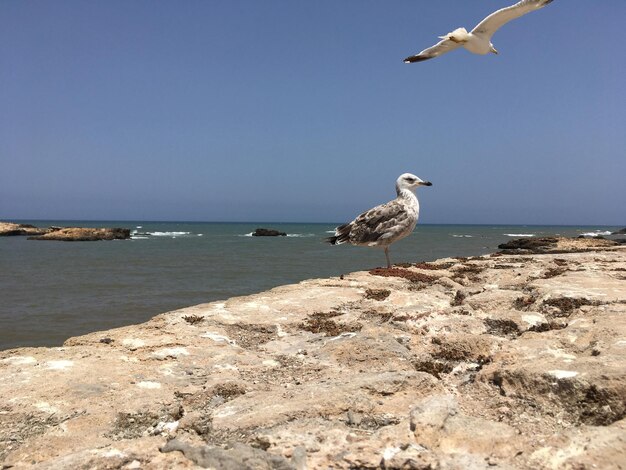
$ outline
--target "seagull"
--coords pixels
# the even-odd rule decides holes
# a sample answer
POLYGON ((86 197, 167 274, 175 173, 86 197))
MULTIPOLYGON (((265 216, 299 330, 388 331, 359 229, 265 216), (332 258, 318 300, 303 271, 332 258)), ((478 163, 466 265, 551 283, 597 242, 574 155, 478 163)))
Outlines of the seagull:
POLYGON ((404 173, 397 178, 396 185, 396 199, 375 207, 357 216, 352 222, 336 227, 334 236, 329 237, 325 240, 333 245, 348 243, 359 246, 382 247, 385 253, 388 268, 392 268, 389 256, 389 245, 409 235, 416 225, 419 214, 419 202, 414 192, 418 186, 432 186, 432 182, 424 181, 411 173, 404 173))
POLYGON ((417 54, 404 59, 405 63, 418 62, 434 58, 458 48, 463 47, 473 53, 483 55, 490 53, 499 54, 491 42, 491 38, 498 29, 510 21, 538 9, 542 8, 554 0, 523 0, 511 6, 496 11, 485 18, 469 33, 464 27, 458 28, 444 36, 440 36, 441 41, 417 54))

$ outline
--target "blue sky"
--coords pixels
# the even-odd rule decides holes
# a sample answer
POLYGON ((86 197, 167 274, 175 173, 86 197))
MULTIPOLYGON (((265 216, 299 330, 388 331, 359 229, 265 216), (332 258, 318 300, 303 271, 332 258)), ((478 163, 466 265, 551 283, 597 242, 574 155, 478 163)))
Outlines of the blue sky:
POLYGON ((511 0, 453 0, 423 1, 321 0, 310 2, 289 0, 133 1, 53 1, 5 0, 0 3, 0 218, 238 221, 342 221, 394 197, 394 180, 406 170, 434 183, 419 191, 422 223, 625 224, 623 189, 626 172, 626 86, 626 50, 621 32, 626 12, 624 0, 560 0, 504 26, 492 39, 500 55, 476 56, 462 49, 428 62, 403 65, 402 59, 434 43, 438 36, 460 26, 472 27, 491 11, 511 4, 511 0))

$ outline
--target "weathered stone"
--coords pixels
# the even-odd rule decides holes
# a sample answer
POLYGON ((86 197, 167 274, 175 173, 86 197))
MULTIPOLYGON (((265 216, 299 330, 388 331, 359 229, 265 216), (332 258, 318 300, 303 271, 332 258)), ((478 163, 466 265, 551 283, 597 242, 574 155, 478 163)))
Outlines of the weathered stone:
MULTIPOLYGON (((622 276, 626 266, 626 248, 598 247, 593 251, 559 254, 490 256, 409 266, 389 277, 358 272, 331 279, 309 280, 254 295, 200 305, 162 314, 145 323, 68 339, 62 348, 23 348, 0 352, 0 461, 6 468, 196 468, 203 465, 243 468, 321 468, 452 469, 621 468, 626 458, 626 287, 622 276), (313 329, 314 320, 333 322, 325 328, 313 329), (412 273, 430 273, 436 279, 411 278, 412 273)), ((588 249, 585 239, 573 250, 588 249)))
POLYGON ((618 243, 614 241, 596 237, 592 238, 583 238, 573 239, 562 237, 545 237, 543 238, 525 238, 515 239, 503 244, 499 244, 498 248, 505 250, 516 250, 517 252, 532 253, 563 253, 575 251, 585 251, 618 245, 618 243))
POLYGON ((30 236, 41 235, 48 233, 51 229, 43 228, 39 228, 29 224, 19 224, 7 222, 0 222, 0 236, 22 236, 26 235, 30 236))
POLYGON ((46 240, 69 241, 94 241, 105 240, 130 239, 130 229, 122 228, 88 228, 68 227, 48 232, 42 235, 29 237, 28 240, 46 240))

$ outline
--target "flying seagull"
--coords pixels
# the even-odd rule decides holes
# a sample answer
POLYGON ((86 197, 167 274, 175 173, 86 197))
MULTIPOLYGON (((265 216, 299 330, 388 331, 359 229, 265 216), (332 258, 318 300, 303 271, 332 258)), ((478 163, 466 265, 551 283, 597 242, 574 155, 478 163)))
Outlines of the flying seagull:
POLYGON ((425 181, 410 173, 404 173, 396 180, 396 189, 397 195, 396 199, 373 208, 357 216, 352 222, 336 227, 335 235, 325 240, 334 245, 346 243, 360 246, 383 247, 385 252, 388 269, 391 265, 388 251, 391 244, 409 235, 413 230, 417 222, 419 214, 419 202, 414 192, 419 185, 431 187, 432 183, 425 181))
POLYGON ((490 52, 499 54, 491 42, 491 38, 498 29, 510 21, 526 14, 532 11, 542 8, 554 0, 523 0, 511 6, 499 10, 491 14, 481 21, 469 34, 466 29, 462 27, 440 37, 441 41, 417 54, 404 59, 404 63, 409 63, 418 62, 434 58, 458 48, 462 46, 469 51, 476 54, 484 55, 490 52))

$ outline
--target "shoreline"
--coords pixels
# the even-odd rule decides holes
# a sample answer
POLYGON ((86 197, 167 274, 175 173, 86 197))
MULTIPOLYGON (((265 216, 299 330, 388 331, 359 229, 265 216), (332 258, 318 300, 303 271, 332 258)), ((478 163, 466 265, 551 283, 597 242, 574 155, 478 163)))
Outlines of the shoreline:
POLYGON ((401 468, 414 461, 414 468, 488 468, 496 464, 516 468, 557 468, 595 464, 600 468, 616 468, 626 457, 626 281, 626 249, 622 247, 579 252, 535 254, 521 253, 445 259, 403 267, 386 274, 362 271, 326 279, 313 279, 263 292, 163 313, 144 323, 70 338, 62 347, 13 349, 0 352, 0 412, 0 463, 16 467, 69 468, 84 465, 100 468, 183 468, 250 455, 283 468, 328 468, 372 467, 401 468), (234 451, 221 448, 227 442, 237 443, 234 451))

